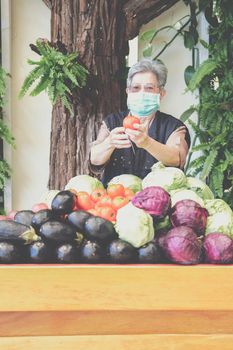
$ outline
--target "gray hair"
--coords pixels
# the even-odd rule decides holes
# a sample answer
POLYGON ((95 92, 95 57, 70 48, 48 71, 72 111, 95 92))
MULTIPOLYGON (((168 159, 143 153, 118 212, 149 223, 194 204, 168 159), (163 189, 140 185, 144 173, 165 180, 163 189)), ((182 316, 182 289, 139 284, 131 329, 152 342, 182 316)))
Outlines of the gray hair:
POLYGON ((166 83, 167 79, 167 69, 165 65, 160 60, 156 60, 154 61, 150 59, 142 59, 142 60, 138 62, 131 67, 128 72, 127 82, 127 86, 128 88, 131 86, 132 82, 133 76, 138 73, 151 72, 155 75, 158 81, 158 84, 160 88, 164 87, 166 83))

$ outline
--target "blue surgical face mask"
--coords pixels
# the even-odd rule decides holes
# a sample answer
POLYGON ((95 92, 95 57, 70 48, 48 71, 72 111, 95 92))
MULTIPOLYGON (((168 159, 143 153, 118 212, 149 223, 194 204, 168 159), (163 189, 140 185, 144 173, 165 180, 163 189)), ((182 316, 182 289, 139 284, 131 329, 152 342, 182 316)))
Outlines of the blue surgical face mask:
POLYGON ((151 115, 159 109, 160 103, 160 94, 156 94, 147 92, 137 92, 133 93, 128 93, 127 102, 128 109, 130 110, 131 114, 140 117, 146 117, 151 115))

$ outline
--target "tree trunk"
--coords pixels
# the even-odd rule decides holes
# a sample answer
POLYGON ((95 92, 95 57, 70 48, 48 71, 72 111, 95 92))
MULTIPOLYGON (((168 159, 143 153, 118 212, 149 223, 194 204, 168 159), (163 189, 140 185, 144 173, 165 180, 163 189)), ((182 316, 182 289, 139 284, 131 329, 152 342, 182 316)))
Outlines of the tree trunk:
POLYGON ((109 113, 126 108, 125 80, 121 77, 125 69, 125 58, 128 53, 128 39, 137 35, 141 25, 156 16, 156 12, 161 13, 162 2, 167 8, 179 0, 127 0, 43 0, 51 10, 51 43, 61 42, 69 52, 76 51, 79 55, 79 60, 88 70, 90 74, 85 88, 75 91, 73 98, 73 102, 75 113, 74 117, 70 117, 68 111, 58 102, 53 108, 52 114, 51 135, 50 162, 49 189, 62 189, 71 177, 80 174, 89 174, 88 161, 91 143, 95 139, 103 117, 109 113))

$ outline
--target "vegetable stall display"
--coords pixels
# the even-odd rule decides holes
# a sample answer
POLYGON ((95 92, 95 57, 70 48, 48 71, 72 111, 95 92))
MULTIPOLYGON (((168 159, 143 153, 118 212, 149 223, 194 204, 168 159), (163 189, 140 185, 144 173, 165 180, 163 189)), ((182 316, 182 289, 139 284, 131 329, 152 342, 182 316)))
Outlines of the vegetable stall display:
POLYGON ((165 263, 173 263, 187 265, 203 263, 224 264, 233 264, 233 213, 227 203, 220 199, 215 199, 208 186, 198 179, 187 177, 179 168, 167 167, 158 162, 143 180, 131 174, 124 174, 113 178, 105 189, 99 180, 88 175, 79 175, 71 179, 62 191, 54 190, 44 195, 42 202, 35 205, 30 209, 14 212, 14 218, 10 212, 8 217, 2 217, 0 221, 0 263, 110 263, 119 264, 142 263, 146 264, 165 263))

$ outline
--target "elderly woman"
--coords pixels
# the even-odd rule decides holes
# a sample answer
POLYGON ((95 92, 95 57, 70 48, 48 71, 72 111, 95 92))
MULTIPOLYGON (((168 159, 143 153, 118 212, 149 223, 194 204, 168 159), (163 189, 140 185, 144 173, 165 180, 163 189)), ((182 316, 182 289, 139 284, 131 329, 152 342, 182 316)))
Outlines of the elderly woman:
POLYGON ((150 172, 152 165, 160 160, 165 166, 173 166, 183 168, 190 144, 190 138, 189 133, 186 127, 181 121, 170 115, 164 113, 159 110, 161 100, 165 95, 165 91, 164 87, 167 79, 167 69, 162 62, 143 59, 131 67, 128 74, 127 83, 127 101, 128 111, 108 115, 104 120, 101 127, 96 141, 92 143, 90 158, 90 164, 92 172, 101 174, 105 186, 112 177, 122 174, 133 174, 143 178, 150 172), (139 118, 141 123, 133 125, 136 130, 123 127, 123 119, 130 114, 139 118))

